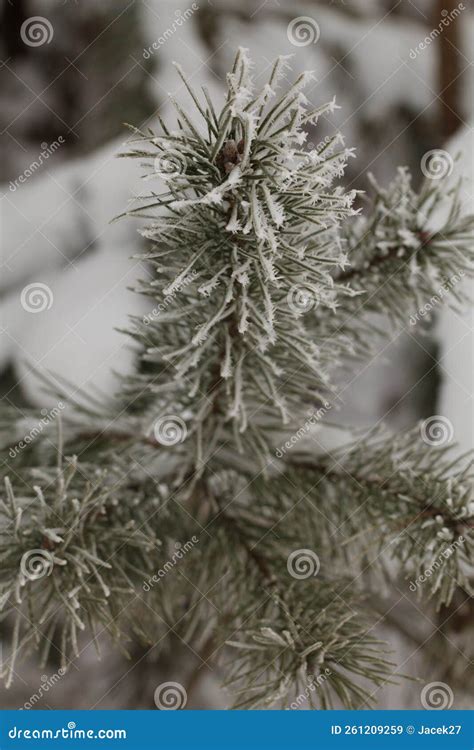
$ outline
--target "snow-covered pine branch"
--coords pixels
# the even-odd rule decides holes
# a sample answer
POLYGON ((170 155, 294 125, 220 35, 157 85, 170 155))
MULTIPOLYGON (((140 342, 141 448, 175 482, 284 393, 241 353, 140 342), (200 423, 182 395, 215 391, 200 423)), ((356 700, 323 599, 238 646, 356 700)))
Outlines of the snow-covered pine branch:
MULTIPOLYGON (((414 194, 403 170, 386 191, 376 187, 376 201, 365 218, 356 217, 355 194, 336 184, 351 153, 338 134, 310 151, 305 149, 305 126, 333 109, 334 102, 314 110, 302 91, 312 75, 304 72, 280 99, 277 81, 289 65, 287 57, 277 59, 267 83, 257 89, 246 52, 240 49, 228 79, 228 94, 220 111, 206 92, 189 91, 195 110, 191 116, 177 104, 177 125, 160 124, 160 134, 136 132, 130 154, 146 164, 149 193, 135 213, 146 219, 143 260, 152 272, 136 284, 151 306, 144 318, 133 318, 128 332, 141 347, 141 364, 136 376, 125 381, 116 415, 105 412, 92 394, 60 422, 59 438, 45 429, 19 453, 11 448, 12 431, 1 419, 2 458, 10 475, 2 494, 0 609, 13 619, 13 650, 47 646, 60 631, 62 652, 73 658, 78 652, 78 632, 102 622, 118 638, 121 628, 153 642, 176 636, 195 650, 203 649, 225 667, 239 704, 248 707, 288 701, 310 680, 319 680, 318 705, 366 706, 371 689, 391 677, 385 647, 370 636, 370 577, 361 563, 375 537, 377 555, 386 544, 403 575, 414 575, 459 534, 464 541, 437 567, 431 590, 441 605, 451 601, 455 588, 471 586, 474 518, 471 468, 425 445, 413 431, 396 439, 373 435, 332 456, 296 450, 275 461, 275 429, 289 430, 336 388, 331 379, 341 361, 370 349, 371 336, 360 310, 389 314, 402 323, 439 276, 456 268, 470 273, 473 217, 460 218, 455 195, 443 196, 442 182, 414 194), (180 575, 169 573, 152 586, 154 571, 170 567, 180 539, 194 540, 179 560, 180 575), (445 200, 452 209, 435 231, 429 222, 431 207, 445 200), (25 567, 31 555, 46 559, 46 575, 25 567), (345 527, 346 558, 332 530, 345 527), (302 553, 310 575, 302 575, 294 553, 302 553), (157 176, 167 184, 163 193, 154 191, 157 176), (384 274, 390 279, 390 294, 382 293, 384 274)), ((13 675, 14 663, 6 658, 6 672, 13 675)))

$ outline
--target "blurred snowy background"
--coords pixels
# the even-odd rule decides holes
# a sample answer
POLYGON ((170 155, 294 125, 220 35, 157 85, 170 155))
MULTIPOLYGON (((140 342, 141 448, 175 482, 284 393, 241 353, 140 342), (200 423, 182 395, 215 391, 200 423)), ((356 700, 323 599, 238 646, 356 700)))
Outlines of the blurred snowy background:
MULTIPOLYGON (((167 93, 184 102, 187 96, 171 62, 179 61, 195 84, 204 84, 218 97, 237 45, 247 46, 256 64, 255 77, 265 74, 276 54, 294 54, 294 68, 315 70, 317 78, 310 95, 316 105, 335 97, 341 108, 307 139, 315 144, 338 128, 358 153, 344 179, 349 186, 365 190, 368 169, 383 183, 392 178, 398 165, 408 165, 417 185, 423 177, 420 164, 429 149, 445 148, 453 158, 459 154, 451 179, 465 175, 464 202, 472 211, 472 148, 474 15, 468 3, 432 0, 195 0, 102 0, 0 0, 0 173, 1 191, 0 312, 0 394, 7 404, 48 408, 55 404, 42 390, 35 372, 50 373, 109 398, 116 388, 116 373, 127 373, 134 365, 134 353, 127 340, 113 329, 125 323, 128 314, 142 312, 142 301, 126 288, 148 271, 129 257, 141 249, 136 221, 109 223, 141 189, 138 163, 116 158, 128 136, 124 123, 153 128, 156 112, 168 118, 167 93), (47 305, 39 316, 21 304, 27 289, 47 305), (293 35, 294 19, 305 19, 293 35)), ((343 389, 345 405, 338 419, 361 425, 384 419, 398 429, 434 414, 444 415, 453 425, 455 438, 466 451, 473 446, 472 366, 473 362, 473 308, 451 312, 435 308, 430 329, 413 325, 389 334, 379 357, 355 371, 343 389)), ((394 659, 402 672, 450 683, 459 709, 466 703, 466 672, 473 656, 472 608, 458 600, 443 614, 423 609, 406 588, 393 602, 381 601, 380 634, 398 643, 394 659)), ((194 656, 178 649, 174 655, 134 650, 130 661, 108 651, 99 665, 92 650, 38 703, 37 708, 154 708, 153 691, 160 679, 173 679, 195 669, 194 656)), ((0 707, 21 707, 37 689, 41 675, 32 663, 22 668, 21 677, 8 692, 0 688, 0 707)), ((222 707, 227 703, 204 666, 189 697, 188 707, 222 707)), ((405 684, 377 693, 380 708, 420 708, 419 686, 405 684)))

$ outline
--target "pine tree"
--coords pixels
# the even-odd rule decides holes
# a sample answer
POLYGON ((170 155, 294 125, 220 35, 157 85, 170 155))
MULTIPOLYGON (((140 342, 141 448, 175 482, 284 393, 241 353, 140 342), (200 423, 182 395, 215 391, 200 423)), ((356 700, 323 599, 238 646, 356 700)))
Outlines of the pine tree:
POLYGON ((335 102, 313 109, 303 92, 313 74, 303 72, 279 99, 276 92, 289 69, 288 57, 278 58, 264 87, 256 91, 246 50, 237 53, 222 108, 217 111, 206 90, 195 94, 179 66, 178 71, 195 107, 192 116, 176 104, 177 122, 174 130, 159 119, 160 133, 134 131, 127 156, 143 161, 150 190, 130 213, 148 220, 142 259, 151 272, 135 289, 150 300, 150 314, 133 320, 127 333, 140 348, 140 365, 135 376, 124 381, 119 404, 108 410, 90 394, 76 403, 19 452, 12 447, 12 423, 20 437, 26 425, 6 410, 3 417, 3 455, 8 475, 0 508, 0 609, 12 626, 12 650, 3 667, 9 684, 14 676, 16 657, 35 647, 46 660, 53 642, 59 645, 65 667, 80 651, 80 632, 96 636, 106 629, 117 640, 125 633, 165 648, 175 636, 221 668, 238 707, 287 706, 303 694, 317 707, 368 705, 373 689, 393 678, 388 646, 372 636, 371 596, 401 577, 413 579, 440 558, 422 593, 445 606, 460 588, 471 593, 474 511, 471 463, 464 457, 452 458, 450 448, 420 439, 420 426, 394 438, 381 429, 366 432, 336 451, 315 453, 303 438, 316 421, 324 424, 337 404, 337 375, 341 368, 376 353, 381 341, 377 315, 402 326, 447 278, 472 272, 474 217, 461 218, 457 192, 429 178, 417 193, 403 168, 386 190, 373 183, 373 197, 363 212, 355 206, 361 196, 338 185, 348 159, 354 156, 339 133, 309 151, 305 146, 307 128, 334 109, 335 102), (438 210, 445 216, 439 230, 429 230, 431 215, 438 210))

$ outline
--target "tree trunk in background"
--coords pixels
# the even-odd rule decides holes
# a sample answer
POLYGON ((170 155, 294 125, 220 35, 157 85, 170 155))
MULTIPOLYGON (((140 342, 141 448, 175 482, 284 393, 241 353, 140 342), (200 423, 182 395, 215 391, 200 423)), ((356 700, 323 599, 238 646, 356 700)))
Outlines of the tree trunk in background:
POLYGON ((14 58, 27 54, 27 50, 20 36, 20 31, 22 24, 28 17, 27 9, 24 0, 15 0, 14 4, 5 0, 3 6, 0 10, 0 33, 2 46, 6 53, 6 58, 14 58))
POLYGON ((444 139, 451 136, 459 127, 462 123, 461 85, 461 72, 466 65, 462 57, 460 26, 462 22, 462 15, 464 11, 460 10, 460 15, 455 18, 451 15, 455 9, 459 10, 457 0, 435 0, 434 10, 433 28, 437 28, 443 18, 449 21, 436 41, 438 48, 438 90, 440 98, 440 131, 444 139))

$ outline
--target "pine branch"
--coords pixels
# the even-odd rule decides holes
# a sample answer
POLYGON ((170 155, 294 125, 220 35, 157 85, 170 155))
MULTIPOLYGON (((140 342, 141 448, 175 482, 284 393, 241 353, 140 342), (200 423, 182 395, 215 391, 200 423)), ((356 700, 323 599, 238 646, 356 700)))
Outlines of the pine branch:
MULTIPOLYGON (((452 447, 433 446, 428 450, 422 440, 419 428, 393 438, 378 431, 326 459, 300 461, 293 455, 288 460, 288 490, 293 498, 295 486, 315 501, 324 519, 331 520, 320 532, 319 545, 328 546, 328 554, 339 556, 342 551, 350 557, 352 564, 359 564, 363 570, 370 558, 370 569, 383 569, 386 558, 397 560, 401 574, 412 582, 423 578, 423 586, 416 586, 420 595, 425 589, 435 600, 438 607, 449 604, 459 586, 472 594, 474 546, 474 501, 472 463, 466 463, 465 458, 452 459, 452 447), (331 532, 331 526, 340 530, 335 537, 331 532), (346 499, 343 505, 336 500, 342 496, 346 499), (353 556, 355 546, 358 555, 353 556)), ((284 480, 278 479, 279 488, 284 487, 284 480)))
MULTIPOLYGON (((415 431, 395 439, 374 434, 330 458, 294 450, 280 463, 275 462, 275 435, 303 424, 307 408, 327 404, 339 365, 370 350, 374 333, 364 318, 366 313, 387 314, 402 326, 447 275, 472 273, 473 217, 461 217, 456 191, 446 196, 442 181, 415 194, 403 169, 386 191, 374 184, 375 201, 365 217, 353 208, 354 195, 337 184, 352 153, 339 134, 305 151, 306 128, 334 109, 334 101, 314 110, 302 91, 313 75, 305 72, 279 97, 278 85, 289 66, 285 56, 275 62, 268 83, 256 91, 246 50, 238 50, 222 111, 215 110, 207 93, 195 94, 178 68, 195 110, 191 116, 178 105, 175 127, 160 122, 159 134, 134 131, 130 155, 144 162, 150 190, 133 214, 147 217, 144 259, 154 276, 137 282, 136 291, 150 299, 150 312, 142 319, 132 318, 128 333, 141 347, 138 373, 126 380, 115 413, 107 413, 93 396, 75 404, 61 421, 59 445, 48 424, 19 450, 13 445, 10 413, 0 424, 0 455, 16 483, 6 481, 0 507, 0 600, 5 616, 14 617, 13 654, 32 645, 48 653, 54 633, 59 632, 64 665, 80 653, 78 633, 101 626, 118 638, 123 629, 137 637, 164 647, 171 635, 227 665, 228 682, 238 691, 237 707, 253 707, 309 700, 313 706, 365 706, 372 688, 390 679, 393 669, 385 657, 386 648, 370 635, 371 623, 363 587, 376 569, 391 581, 385 561, 387 548, 404 576, 418 578, 429 565, 434 571, 426 587, 440 605, 449 603, 459 586, 471 591, 473 507, 471 469, 422 443, 415 431), (292 575, 293 555, 302 552, 322 564, 316 575, 292 575), (431 215, 449 201, 450 209, 440 228, 431 226, 431 215), (32 572, 24 569, 32 551, 36 556, 32 572), (139 608, 140 617, 126 615, 131 603, 139 608)), ((27 412, 14 426, 20 436, 34 415, 27 412)), ((67 383, 59 384, 59 397, 66 399, 67 383)), ((447 291, 462 299, 453 283, 447 291)))
POLYGON ((8 685, 13 677, 17 652, 35 646, 42 645, 43 663, 47 658, 54 637, 58 634, 61 654, 61 666, 65 671, 69 664, 69 653, 79 656, 78 633, 100 624, 118 639, 120 631, 117 618, 135 598, 134 585, 149 567, 150 556, 161 544, 152 532, 142 532, 133 503, 119 502, 117 497, 122 489, 119 481, 108 478, 94 466, 81 465, 74 457, 63 466, 61 459, 58 469, 33 472, 34 495, 16 494, 9 479, 5 478, 5 495, 0 504, 0 554, 2 565, 0 580, 0 608, 3 617, 12 616, 15 622, 11 658, 4 661, 8 685))
POLYGON ((362 313, 387 314, 396 323, 409 327, 411 320, 426 303, 434 298, 441 302, 445 300, 464 301, 461 282, 464 277, 472 276, 474 271, 474 256, 472 239, 474 231, 474 219, 472 215, 460 217, 459 186, 446 190, 443 182, 434 188, 427 178, 418 194, 412 189, 410 176, 406 169, 399 169, 397 176, 388 189, 383 189, 372 179, 375 197, 366 216, 346 226, 347 244, 351 267, 337 275, 337 282, 348 282, 361 296, 342 299, 341 313, 355 318, 355 323, 343 323, 342 329, 347 336, 351 324, 355 329, 362 313), (445 217, 436 221, 439 225, 435 229, 433 216, 445 217))

